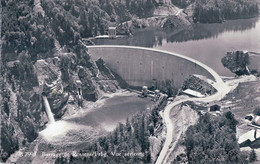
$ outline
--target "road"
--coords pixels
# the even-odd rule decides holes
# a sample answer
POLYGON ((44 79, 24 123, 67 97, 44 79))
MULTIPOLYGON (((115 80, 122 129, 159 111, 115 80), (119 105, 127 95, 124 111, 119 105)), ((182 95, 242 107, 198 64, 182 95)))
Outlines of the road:
MULTIPOLYGON (((157 159, 156 164, 161 164, 166 163, 168 157, 170 153, 168 151, 172 142, 173 137, 173 127, 172 122, 170 118, 170 113, 172 108, 177 105, 183 102, 188 101, 194 101, 209 102, 221 100, 230 90, 230 89, 227 84, 226 85, 223 81, 215 71, 210 68, 208 68, 208 71, 212 74, 216 81, 213 85, 217 89, 217 93, 216 93, 213 95, 203 98, 188 98, 177 101, 172 103, 167 106, 166 107, 163 115, 164 117, 165 122, 167 131, 166 138, 165 142, 161 151, 158 158, 157 159)), ((178 142, 175 142, 173 146, 172 144, 172 147, 175 147, 175 144, 178 142)))
MULTIPOLYGON (((168 105, 165 109, 164 113, 164 117, 166 125, 167 130, 166 139, 163 147, 158 158, 157 159, 156 164, 162 164, 165 158, 165 162, 167 160, 166 158, 167 152, 172 141, 173 131, 173 127, 172 122, 170 118, 170 113, 172 108, 177 105, 186 101, 197 101, 206 102, 217 101, 221 99, 221 95, 219 92, 211 96, 204 98, 189 98, 181 100, 174 102, 173 103, 168 105)), ((173 147, 175 146, 174 144, 173 147)))

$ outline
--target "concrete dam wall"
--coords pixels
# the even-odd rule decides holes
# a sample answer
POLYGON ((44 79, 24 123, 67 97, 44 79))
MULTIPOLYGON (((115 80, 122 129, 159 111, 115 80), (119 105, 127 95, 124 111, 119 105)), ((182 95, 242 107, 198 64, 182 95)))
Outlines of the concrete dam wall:
POLYGON ((164 83, 168 80, 172 81, 173 86, 177 88, 181 87, 184 81, 189 75, 196 74, 203 75, 215 81, 223 81, 216 72, 207 66, 200 62, 185 56, 180 55, 165 51, 149 48, 126 46, 103 45, 101 46, 88 46, 88 50, 93 60, 97 60, 101 58, 105 61, 107 66, 113 71, 122 77, 129 85, 134 86, 141 86, 146 85, 150 87, 158 85, 158 83, 164 83))

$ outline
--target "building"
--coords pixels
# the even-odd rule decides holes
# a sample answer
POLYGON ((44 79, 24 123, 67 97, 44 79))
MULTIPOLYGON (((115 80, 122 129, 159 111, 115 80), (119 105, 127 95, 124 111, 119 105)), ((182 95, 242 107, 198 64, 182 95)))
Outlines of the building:
POLYGON ((154 101, 157 101, 160 97, 160 90, 155 90, 154 95, 154 101))
POLYGON ((79 80, 77 80, 76 83, 77 88, 77 92, 78 96, 77 94, 78 102, 78 104, 81 108, 82 106, 82 89, 81 85, 82 87, 82 82, 79 80))
POLYGON ((189 96, 201 98, 206 96, 200 93, 200 92, 189 89, 185 89, 187 90, 182 91, 182 93, 188 95, 189 96))
POLYGON ((254 115, 252 114, 248 114, 250 115, 246 115, 245 119, 250 120, 248 121, 252 121, 254 117, 254 115))
POLYGON ((108 31, 109 38, 116 38, 116 27, 110 27, 109 26, 108 31))
POLYGON ((260 126, 260 116, 256 116, 253 120, 252 123, 254 125, 260 126))
POLYGON ((238 144, 241 146, 239 147, 244 147, 248 146, 259 138, 260 138, 260 134, 258 130, 256 128, 255 130, 251 130, 246 133, 245 133, 239 137, 238 142, 238 144))
POLYGON ((140 96, 144 97, 147 97, 148 95, 148 87, 147 86, 143 86, 142 89, 142 95, 140 96))
POLYGON ((221 108, 222 107, 216 104, 211 106, 210 106, 209 110, 212 111, 220 111, 221 108))

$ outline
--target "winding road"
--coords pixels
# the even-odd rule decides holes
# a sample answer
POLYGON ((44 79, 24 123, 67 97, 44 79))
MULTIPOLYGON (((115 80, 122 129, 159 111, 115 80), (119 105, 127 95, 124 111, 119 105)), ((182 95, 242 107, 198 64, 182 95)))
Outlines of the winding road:
MULTIPOLYGON (((167 130, 166 139, 162 149, 157 159, 156 164, 162 164, 167 162, 167 158, 168 158, 170 154, 169 149, 173 139, 173 125, 170 116, 171 109, 173 109, 173 107, 183 102, 188 101, 194 101, 209 102, 221 100, 230 90, 230 86, 229 88, 228 86, 214 70, 204 64, 199 62, 199 65, 203 67, 211 73, 214 78, 216 82, 215 81, 212 85, 216 88, 217 91, 218 92, 213 95, 207 97, 201 98, 189 98, 180 100, 172 103, 167 106, 166 106, 165 110, 163 114, 167 130)), ((173 146, 172 144, 172 148, 174 148, 177 142, 175 142, 173 146)))

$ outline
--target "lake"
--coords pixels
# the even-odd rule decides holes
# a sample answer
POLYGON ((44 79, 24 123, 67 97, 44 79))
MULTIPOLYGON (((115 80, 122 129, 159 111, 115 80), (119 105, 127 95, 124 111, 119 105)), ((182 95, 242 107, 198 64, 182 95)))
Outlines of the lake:
POLYGON ((126 91, 113 94, 109 94, 105 96, 96 102, 95 101, 96 106, 89 108, 91 109, 84 108, 76 113, 76 114, 55 122, 47 126, 48 127, 39 133, 47 142, 57 146, 66 147, 69 151, 71 147, 75 148, 81 148, 87 145, 82 143, 87 143, 98 138, 100 136, 105 135, 114 130, 119 123, 125 123, 127 118, 131 119, 134 115, 147 109, 151 109, 154 103, 150 98, 142 98, 138 97, 138 94, 126 91))
POLYGON ((191 27, 177 32, 167 32, 156 30, 140 30, 134 33, 133 37, 114 39, 103 39, 93 40, 95 44, 100 45, 122 45, 141 46, 170 51, 190 57, 202 62, 212 68, 218 73, 223 76, 235 76, 228 69, 224 68, 221 62, 221 58, 225 56, 226 52, 240 50, 245 50, 257 52, 260 52, 260 18, 259 17, 255 18, 236 20, 230 20, 220 24, 195 24, 191 27))
POLYGON ((75 123, 82 125, 86 125, 91 126, 97 128, 102 128, 107 131, 111 131, 114 130, 119 122, 124 123, 128 117, 130 119, 135 114, 140 111, 144 111, 148 108, 150 108, 153 103, 152 102, 150 98, 140 98, 137 94, 128 92, 130 93, 122 93, 124 94, 114 96, 110 98, 106 98, 106 99, 103 105, 92 110, 85 115, 84 114, 78 117, 74 117, 69 119, 67 119, 67 121, 75 123))

